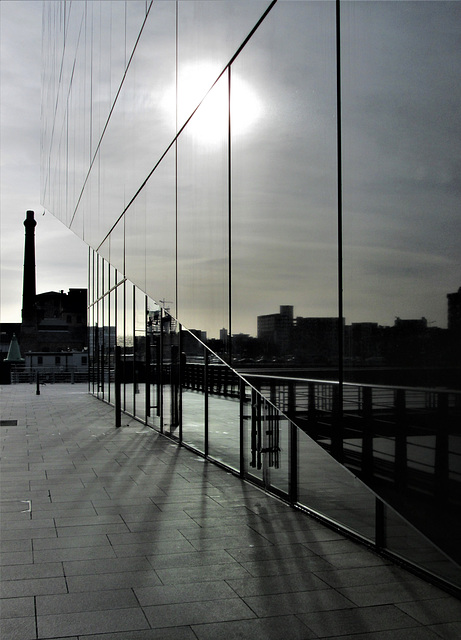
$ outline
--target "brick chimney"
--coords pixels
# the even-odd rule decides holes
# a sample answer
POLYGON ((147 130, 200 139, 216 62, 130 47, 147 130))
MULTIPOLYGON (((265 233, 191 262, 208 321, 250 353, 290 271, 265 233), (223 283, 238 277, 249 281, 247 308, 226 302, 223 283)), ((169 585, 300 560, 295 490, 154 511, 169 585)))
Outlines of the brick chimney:
POLYGON ((34 218, 34 211, 26 211, 26 218, 24 222, 25 230, 24 262, 23 277, 23 293, 22 316, 22 323, 35 323, 35 318, 36 279, 35 267, 36 269, 35 258, 35 227, 37 223, 34 218))

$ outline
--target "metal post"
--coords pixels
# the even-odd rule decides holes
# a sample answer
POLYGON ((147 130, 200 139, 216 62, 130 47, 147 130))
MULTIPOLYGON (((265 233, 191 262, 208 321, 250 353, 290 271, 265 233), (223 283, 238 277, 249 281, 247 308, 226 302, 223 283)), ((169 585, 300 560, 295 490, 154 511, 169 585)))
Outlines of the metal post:
POLYGON ((40 395, 40 375, 38 371, 36 373, 36 395, 40 395))

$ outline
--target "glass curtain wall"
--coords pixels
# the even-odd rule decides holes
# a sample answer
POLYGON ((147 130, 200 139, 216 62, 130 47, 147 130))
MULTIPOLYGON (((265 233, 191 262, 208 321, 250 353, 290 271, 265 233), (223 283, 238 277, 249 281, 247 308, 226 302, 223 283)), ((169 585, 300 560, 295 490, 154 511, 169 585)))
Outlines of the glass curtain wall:
POLYGON ((367 540, 390 550, 448 576, 440 550, 459 563, 459 553, 449 538, 459 534, 460 438, 460 274, 459 157, 461 86, 458 80, 461 7, 457 2, 255 1, 250 3, 183 0, 172 2, 45 3, 43 160, 43 204, 90 245, 90 391, 114 403, 113 382, 117 365, 122 379, 122 409, 164 433, 297 504, 342 524, 367 540), (431 541, 435 556, 423 563, 424 538, 431 541), (421 541, 411 552, 411 526, 421 541), (121 361, 116 363, 115 346, 120 347, 121 361))

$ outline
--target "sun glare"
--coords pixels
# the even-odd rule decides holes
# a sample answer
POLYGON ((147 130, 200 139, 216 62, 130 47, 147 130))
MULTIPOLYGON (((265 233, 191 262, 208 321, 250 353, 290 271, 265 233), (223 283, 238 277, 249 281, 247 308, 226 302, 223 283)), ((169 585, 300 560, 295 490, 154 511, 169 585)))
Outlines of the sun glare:
MULTIPOLYGON (((178 77, 178 128, 182 127, 188 118, 193 114, 187 125, 187 133, 199 142, 206 144, 220 144, 227 139, 229 103, 228 98, 228 76, 225 72, 215 85, 209 90, 220 70, 209 63, 203 63, 184 68, 178 77)), ((231 77, 231 131, 233 137, 248 134, 262 115, 262 103, 253 88, 234 72, 231 77)), ((171 93, 165 100, 165 104, 172 104, 171 93)))

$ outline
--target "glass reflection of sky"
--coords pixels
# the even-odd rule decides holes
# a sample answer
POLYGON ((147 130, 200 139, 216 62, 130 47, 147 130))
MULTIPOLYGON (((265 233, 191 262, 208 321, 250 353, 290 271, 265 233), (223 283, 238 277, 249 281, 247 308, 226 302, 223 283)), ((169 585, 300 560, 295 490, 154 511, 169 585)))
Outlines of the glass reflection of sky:
MULTIPOLYGON (((206 145, 222 142, 227 135, 227 117, 229 106, 229 90, 227 72, 226 70, 216 85, 212 86, 220 71, 211 61, 203 61, 188 65, 182 69, 178 79, 177 96, 178 128, 179 130, 193 113, 195 113, 187 125, 188 133, 198 141, 206 145)), ((256 92, 240 75, 232 73, 230 96, 232 134, 236 136, 249 134, 256 121, 263 115, 263 105, 256 92)), ((171 113, 172 107, 175 103, 176 87, 172 85, 165 92, 160 105, 164 111, 171 113)))

